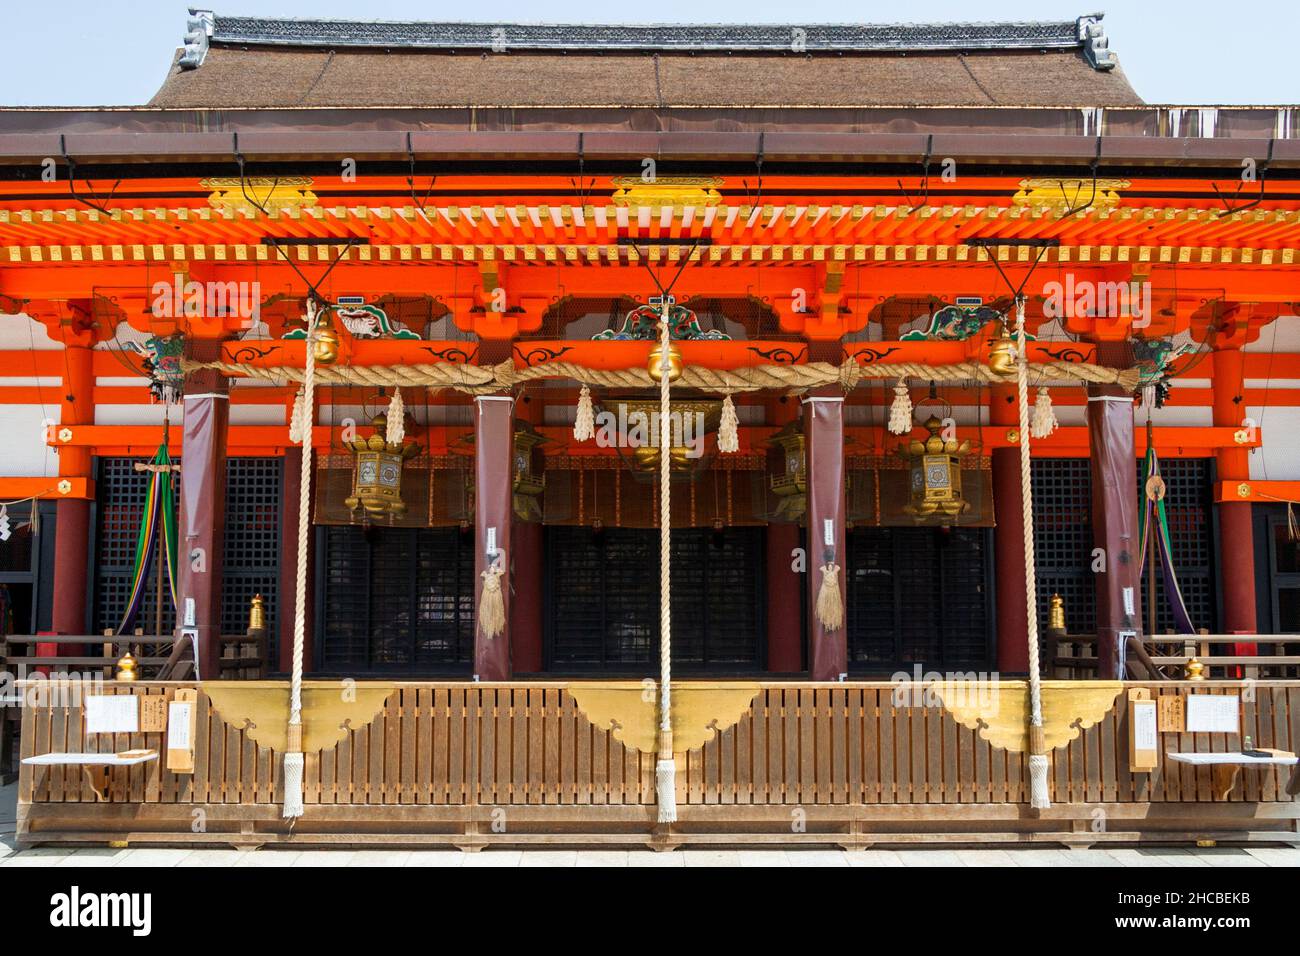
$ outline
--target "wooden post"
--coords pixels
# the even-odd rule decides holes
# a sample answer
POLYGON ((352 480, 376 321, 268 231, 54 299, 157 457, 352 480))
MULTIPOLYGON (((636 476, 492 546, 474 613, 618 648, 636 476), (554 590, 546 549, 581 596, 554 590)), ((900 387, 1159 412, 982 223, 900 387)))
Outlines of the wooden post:
POLYGON ((847 673, 847 620, 838 630, 826 631, 814 612, 821 583, 820 567, 829 560, 840 567, 838 585, 844 596, 846 583, 845 523, 846 503, 843 445, 843 394, 836 386, 815 390, 803 400, 803 419, 807 456, 808 494, 807 525, 808 651, 810 677, 818 681, 838 681, 847 673))
MULTIPOLYGON (((1138 523, 1137 477, 1133 419, 1133 397, 1116 385, 1089 385, 1087 415, 1089 431, 1094 551, 1093 563, 1102 562, 1095 576, 1097 601, 1096 605, 1098 674, 1099 679, 1122 679, 1125 675, 1126 631, 1138 636, 1141 630, 1140 601, 1141 556, 1138 523)), ((1097 361, 1124 366, 1125 361, 1105 360, 1101 353, 1109 343, 1100 343, 1097 361)))
MULTIPOLYGON (((1223 605, 1223 629, 1225 633, 1257 633, 1256 584, 1253 539, 1252 505, 1249 501, 1220 503, 1217 507, 1219 512, 1223 605)), ((1224 349, 1213 352, 1213 425, 1245 428, 1246 409, 1244 403, 1244 355, 1239 349, 1224 349)), ((1243 448, 1224 448, 1216 454, 1219 480, 1237 483, 1250 481, 1249 452, 1243 448)), ((1197 622, 1212 627, 1212 622, 1197 622)))
POLYGON ((514 399, 507 395, 476 396, 475 403, 475 522, 476 526, 475 581, 475 654, 474 673, 477 679, 487 681, 507 680, 511 675, 510 637, 512 520, 513 512, 513 471, 514 399), (505 605, 505 627, 502 633, 489 637, 479 627, 483 573, 489 566, 488 552, 506 571, 500 580, 500 589, 505 605))
MULTIPOLYGON (((56 505, 55 548, 52 617, 52 628, 56 634, 88 634, 87 603, 90 527, 90 501, 60 498, 56 505)), ((88 346, 69 344, 65 350, 67 377, 63 384, 63 400, 60 405, 60 425, 94 424, 94 395, 93 351, 88 346)), ((88 447, 69 446, 58 449, 60 478, 91 477, 91 451, 88 447)), ((64 653, 74 655, 82 653, 81 647, 70 645, 64 648, 64 653)))
MULTIPOLYGON (((197 652, 202 679, 218 679, 219 675, 226 464, 226 444, 229 408, 228 380, 216 370, 196 370, 186 378, 183 397, 184 413, 178 551, 178 596, 177 635, 192 627, 197 633, 197 652)), ((190 359, 213 360, 220 356, 219 340, 194 339, 185 344, 190 359)))
MULTIPOLYGON (((996 448, 991 455, 992 487, 996 520, 994 539, 997 669, 1003 675, 1026 674, 1028 670, 1028 649, 1026 641, 1027 598, 1020 462, 1020 450, 1016 447, 996 448)), ((990 396, 990 424, 1000 432, 1018 428, 1017 389, 1013 386, 993 386, 990 396)))

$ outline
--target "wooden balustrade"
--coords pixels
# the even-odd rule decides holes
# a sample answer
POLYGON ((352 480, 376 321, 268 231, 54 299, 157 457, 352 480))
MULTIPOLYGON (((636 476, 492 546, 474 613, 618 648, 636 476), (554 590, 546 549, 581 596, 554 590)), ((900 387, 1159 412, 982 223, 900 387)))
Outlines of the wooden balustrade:
MULTIPOLYGON (((1209 836, 1300 841, 1286 767, 1251 770, 1225 801, 1216 797, 1210 769, 1165 760, 1164 751, 1232 751, 1241 741, 1223 734, 1161 734, 1161 764, 1150 774, 1129 771, 1125 693, 1105 718, 1053 753, 1052 809, 1041 814, 1028 809, 1024 756, 997 748, 935 706, 896 700, 897 684, 765 684, 740 720, 678 759, 680 822, 669 831, 654 824, 654 755, 628 748, 583 716, 565 682, 527 684, 401 683, 371 722, 347 731, 336 746, 307 756, 304 791, 307 814, 290 829, 280 817, 280 758, 216 714, 201 687, 194 774, 178 776, 158 761, 114 771, 103 803, 74 767, 22 767, 19 797, 19 835, 26 842, 63 841, 418 843, 642 842, 665 847, 680 842, 817 842, 859 847, 873 842, 1039 840, 1086 844, 1111 839, 1189 839, 1209 836)), ((160 733, 87 737, 78 701, 24 707, 22 754, 164 748, 160 733)), ((1300 743, 1300 686, 1258 681, 1243 706, 1243 730, 1257 746, 1294 751, 1300 743)), ((1161 693, 1240 693, 1244 685, 1226 682, 1144 684, 1161 693)), ((105 692, 169 696, 185 683, 106 685, 105 692)))
MULTIPOLYGON (((1193 635, 1175 634, 1144 635, 1143 642, 1149 653, 1153 646, 1156 652, 1150 654, 1150 663, 1170 674, 1182 677, 1189 661, 1195 659, 1204 665, 1205 678, 1300 679, 1300 634, 1280 634, 1221 635, 1201 632, 1193 635), (1254 645, 1258 651, 1252 654, 1237 654, 1231 650, 1237 645, 1254 645)), ((1045 634, 1051 675, 1063 679, 1096 677, 1096 636, 1048 630, 1045 634)))

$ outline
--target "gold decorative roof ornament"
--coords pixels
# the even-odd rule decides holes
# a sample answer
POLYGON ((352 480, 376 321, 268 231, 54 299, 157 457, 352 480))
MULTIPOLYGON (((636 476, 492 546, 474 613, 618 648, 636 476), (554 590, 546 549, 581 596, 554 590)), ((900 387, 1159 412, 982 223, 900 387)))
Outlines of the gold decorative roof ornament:
POLYGON ((210 205, 219 210, 229 210, 251 216, 260 215, 259 205, 268 212, 275 213, 315 206, 318 198, 310 189, 314 181, 309 177, 253 177, 242 180, 238 177, 203 178, 199 183, 200 187, 214 190, 208 200, 210 205))
POLYGON ((1090 211, 1103 212, 1115 209, 1121 202, 1119 191, 1131 186, 1130 180, 1098 179, 1094 182, 1091 178, 1069 179, 1023 179, 1020 184, 1021 189, 1013 197, 1014 204, 1019 208, 1042 209, 1057 216, 1087 206, 1090 211))
POLYGON ((663 176, 647 181, 639 176, 618 176, 611 180, 616 189, 611 199, 615 206, 638 206, 656 208, 679 206, 716 206, 722 199, 719 189, 725 182, 721 177, 705 177, 663 176))

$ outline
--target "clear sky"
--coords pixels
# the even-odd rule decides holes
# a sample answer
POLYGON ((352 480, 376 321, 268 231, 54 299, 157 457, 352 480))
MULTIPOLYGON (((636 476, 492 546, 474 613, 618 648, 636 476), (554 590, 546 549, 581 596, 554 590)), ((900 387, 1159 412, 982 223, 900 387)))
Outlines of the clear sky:
MULTIPOLYGON (((1255 0, 1246 4, 1202 0, 1112 0, 1104 6, 1106 33, 1134 87, 1148 103, 1191 105, 1270 104, 1300 105, 1297 47, 1300 42, 1300 0, 1255 0)), ((144 103, 158 87, 183 36, 188 3, 169 0, 63 0, 41 3, 30 0, 0 0, 0 105, 124 105, 144 103)), ((521 22, 767 22, 791 24, 912 21, 1068 20, 1094 11, 1099 0, 983 0, 911 0, 905 3, 854 2, 847 0, 713 0, 659 0, 653 3, 614 4, 608 0, 479 0, 472 4, 381 0, 211 0, 217 14, 423 20, 467 19, 496 23, 521 22)))

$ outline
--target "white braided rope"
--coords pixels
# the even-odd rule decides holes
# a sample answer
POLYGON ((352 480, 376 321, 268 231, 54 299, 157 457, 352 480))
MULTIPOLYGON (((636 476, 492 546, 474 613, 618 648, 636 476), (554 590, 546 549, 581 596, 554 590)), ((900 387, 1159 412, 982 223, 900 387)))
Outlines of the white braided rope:
MULTIPOLYGON (((309 536, 310 532, 310 500, 312 457, 312 431, 314 416, 316 305, 310 298, 307 307, 307 334, 305 344, 305 364, 302 393, 302 410, 301 427, 302 437, 296 571, 294 603, 294 626, 290 697, 289 727, 301 727, 303 664, 305 637, 306 593, 309 536)), ((303 814, 301 787, 303 766, 302 752, 289 752, 284 755, 284 817, 297 817, 303 814)))
POLYGON ((671 544, 671 476, 670 333, 668 300, 665 295, 661 322, 660 409, 659 433, 660 471, 660 714, 656 786, 659 822, 667 823, 676 822, 675 781, 675 766, 672 749, 671 690, 671 587, 670 566, 671 544))
POLYGON ((1025 328, 1025 306, 1023 297, 1016 298, 1017 396, 1018 401, 1020 462, 1022 501, 1022 523, 1025 566, 1028 653, 1029 717, 1031 743, 1029 761, 1032 807, 1042 810, 1050 806, 1047 785, 1049 762, 1046 754, 1035 752, 1034 739, 1040 735, 1043 724, 1041 690, 1039 640, 1036 601, 1036 562, 1034 544, 1031 473, 1030 420, 1028 397, 1028 367, 1025 328))

